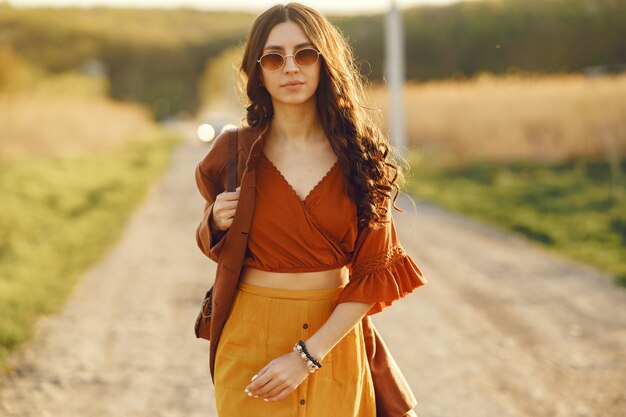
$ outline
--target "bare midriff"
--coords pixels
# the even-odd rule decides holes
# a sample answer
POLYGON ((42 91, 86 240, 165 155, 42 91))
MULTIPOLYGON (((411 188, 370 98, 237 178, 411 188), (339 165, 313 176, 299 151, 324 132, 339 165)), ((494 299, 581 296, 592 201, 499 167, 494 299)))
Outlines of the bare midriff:
POLYGON ((295 273, 285 272, 273 272, 261 270, 244 265, 242 271, 240 280, 245 283, 252 285, 274 288, 306 290, 313 289, 325 289, 341 287, 348 283, 349 277, 349 272, 346 266, 339 268, 330 270, 310 272, 299 272, 295 273))

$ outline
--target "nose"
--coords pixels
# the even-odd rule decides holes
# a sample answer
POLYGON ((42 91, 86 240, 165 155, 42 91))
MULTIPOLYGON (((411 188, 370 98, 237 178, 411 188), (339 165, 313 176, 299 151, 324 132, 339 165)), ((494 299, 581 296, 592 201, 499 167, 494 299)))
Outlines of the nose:
POLYGON ((297 72, 299 69, 295 61, 295 57, 293 56, 289 56, 285 58, 284 71, 284 72, 288 73, 297 72))

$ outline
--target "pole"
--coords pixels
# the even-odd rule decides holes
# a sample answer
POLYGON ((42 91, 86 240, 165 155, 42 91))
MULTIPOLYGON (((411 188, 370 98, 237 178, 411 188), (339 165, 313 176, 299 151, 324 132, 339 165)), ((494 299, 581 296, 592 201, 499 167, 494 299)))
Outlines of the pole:
POLYGON ((389 115, 390 139, 392 144, 397 150, 402 157, 406 157, 406 129, 404 117, 404 99, 403 88, 405 79, 404 62, 404 33, 401 12, 396 5, 395 0, 391 0, 391 6, 386 18, 386 56, 385 69, 389 92, 389 115))

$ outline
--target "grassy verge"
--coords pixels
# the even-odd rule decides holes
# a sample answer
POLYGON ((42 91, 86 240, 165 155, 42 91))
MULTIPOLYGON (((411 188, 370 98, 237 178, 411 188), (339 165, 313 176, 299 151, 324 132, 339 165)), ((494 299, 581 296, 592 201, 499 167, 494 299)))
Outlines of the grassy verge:
POLYGON ((171 133, 161 132, 149 140, 138 140, 87 156, 67 158, 33 158, 0 162, 0 264, 0 368, 4 367, 8 354, 31 335, 37 318, 57 311, 71 291, 78 279, 88 266, 94 263, 119 237, 126 221, 149 187, 168 165, 172 147, 181 139, 171 133))
MULTIPOLYGON (((626 185, 624 181, 613 182, 608 165, 601 161, 590 161, 556 164, 470 164, 459 167, 441 167, 413 155, 408 158, 413 170, 407 177, 406 189, 413 194, 474 218, 484 220, 511 230, 543 244, 548 248, 572 258, 595 266, 614 275, 617 284, 626 287, 626 185)), ((626 160, 621 160, 621 172, 626 172, 626 160)))

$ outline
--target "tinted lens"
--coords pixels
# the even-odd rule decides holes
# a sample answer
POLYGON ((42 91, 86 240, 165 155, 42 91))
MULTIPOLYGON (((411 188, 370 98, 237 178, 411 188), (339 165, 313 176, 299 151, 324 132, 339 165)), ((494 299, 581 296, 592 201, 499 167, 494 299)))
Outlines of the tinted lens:
POLYGON ((308 66, 312 65, 316 63, 318 58, 318 54, 317 50, 310 48, 306 48, 308 49, 303 49, 298 51, 295 55, 295 59, 297 64, 303 66, 308 66))
POLYGON ((279 54, 272 53, 262 56, 260 63, 263 68, 269 71, 273 71, 277 70, 282 67, 283 63, 283 57, 279 54))

